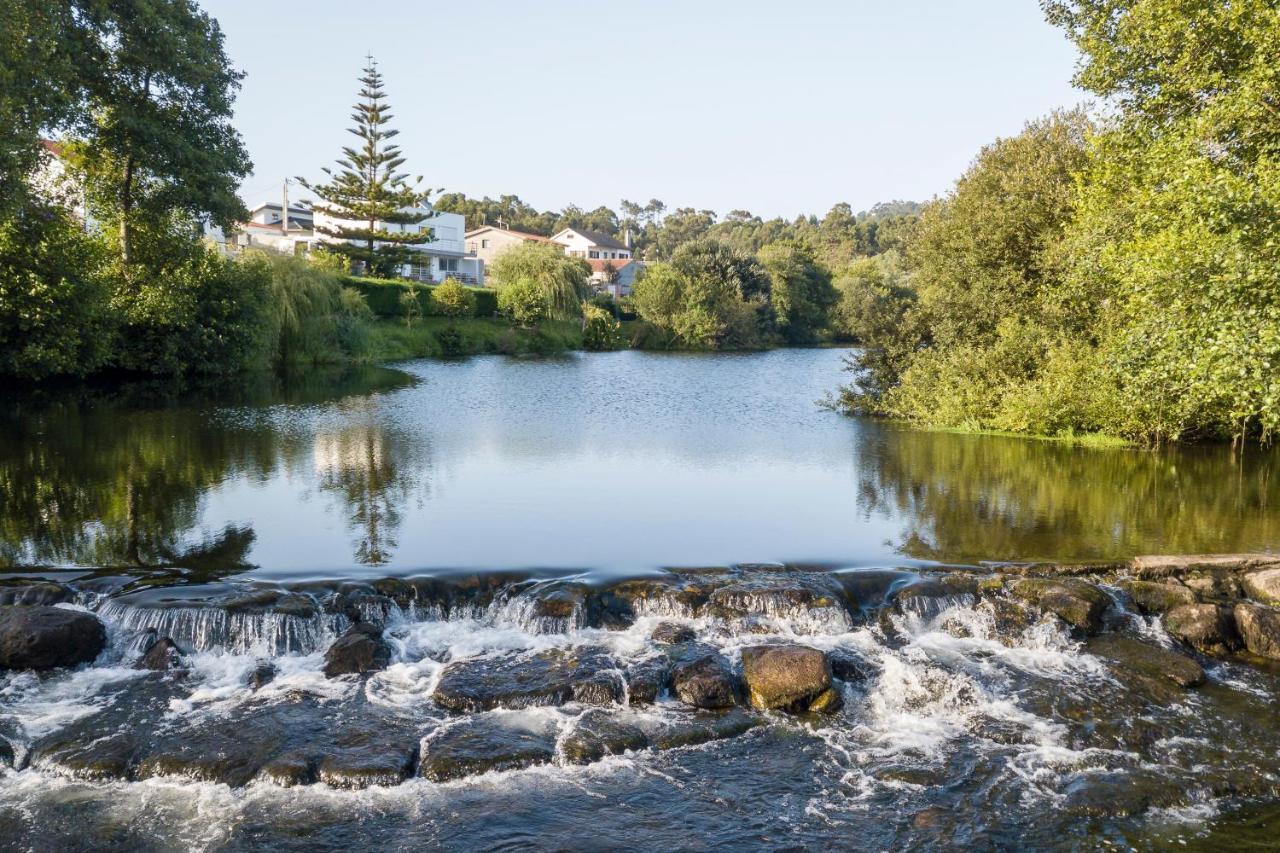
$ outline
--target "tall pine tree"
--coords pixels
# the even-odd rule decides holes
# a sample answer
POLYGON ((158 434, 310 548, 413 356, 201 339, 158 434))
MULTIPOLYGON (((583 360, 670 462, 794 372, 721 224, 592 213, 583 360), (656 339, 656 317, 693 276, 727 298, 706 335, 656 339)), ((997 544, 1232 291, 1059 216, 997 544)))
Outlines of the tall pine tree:
POLYGON ((432 241, 431 229, 407 229, 402 226, 417 226, 430 215, 419 208, 430 198, 431 190, 420 191, 421 175, 411 187, 405 174, 397 171, 405 161, 398 146, 387 142, 400 132, 386 127, 393 117, 386 103, 382 77, 371 55, 360 79, 362 86, 352 117, 356 125, 348 130, 363 142, 359 147, 344 146, 336 174, 328 168, 322 169, 332 180, 314 185, 299 177, 299 182, 323 200, 313 210, 339 222, 331 226, 317 226, 316 231, 330 239, 323 240, 326 249, 377 276, 396 275, 400 267, 420 255, 413 247, 432 241))

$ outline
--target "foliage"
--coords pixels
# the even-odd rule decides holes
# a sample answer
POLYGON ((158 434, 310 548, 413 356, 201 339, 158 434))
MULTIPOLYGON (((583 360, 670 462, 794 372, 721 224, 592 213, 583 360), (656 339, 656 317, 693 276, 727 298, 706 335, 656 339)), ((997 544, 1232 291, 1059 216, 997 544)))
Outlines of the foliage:
POLYGON ((0 220, 0 374, 34 380, 61 374, 83 376, 104 367, 112 351, 115 321, 109 310, 110 284, 105 276, 102 251, 62 209, 31 206, 0 220))
POLYGON ((504 251, 492 262, 491 273, 500 292, 512 284, 519 282, 531 284, 542 292, 548 317, 560 320, 573 319, 581 315, 581 303, 589 294, 587 283, 591 268, 583 260, 566 256, 561 246, 552 244, 527 242, 504 251))
POLYGON ((317 224, 316 231, 327 238, 323 243, 327 251, 345 257, 348 262, 377 277, 392 277, 415 256, 414 247, 431 241, 431 228, 417 228, 430 214, 423 206, 431 194, 410 186, 399 169, 405 161, 398 146, 386 142, 399 133, 386 127, 393 117, 385 103, 382 76, 371 56, 361 78, 360 100, 353 106, 356 126, 349 131, 363 142, 361 147, 344 146, 336 174, 326 167, 330 182, 313 184, 299 177, 299 181, 323 200, 313 210, 338 222, 333 225, 317 224))
POLYGON ((790 243, 775 243, 762 250, 758 259, 770 278, 770 300, 778 331, 789 344, 811 344, 818 340, 820 332, 827 327, 830 310, 837 300, 830 273, 817 262, 811 249, 804 244, 790 243))
POLYGON ((622 348, 621 325, 611 312, 587 302, 583 307, 583 348, 589 351, 608 351, 622 348))
POLYGON ((399 300, 400 309, 407 326, 412 326, 415 319, 419 319, 422 315, 422 308, 421 297, 416 283, 410 282, 405 290, 401 294, 399 300))
POLYGON ((359 293, 343 286, 343 278, 324 266, 290 255, 256 252, 247 258, 267 264, 270 268, 271 285, 268 297, 264 304, 264 351, 266 359, 280 366, 337 360, 340 356, 358 357, 362 352, 366 335, 364 326, 372 317, 367 305, 359 293))
POLYGON ((450 278, 435 288, 431 295, 431 302, 436 314, 449 317, 470 317, 475 315, 477 302, 475 294, 455 279, 450 278))
POLYGON ((498 292, 498 309, 520 328, 529 328, 534 326, 541 320, 550 317, 550 303, 544 289, 535 280, 528 278, 519 278, 502 286, 498 292))

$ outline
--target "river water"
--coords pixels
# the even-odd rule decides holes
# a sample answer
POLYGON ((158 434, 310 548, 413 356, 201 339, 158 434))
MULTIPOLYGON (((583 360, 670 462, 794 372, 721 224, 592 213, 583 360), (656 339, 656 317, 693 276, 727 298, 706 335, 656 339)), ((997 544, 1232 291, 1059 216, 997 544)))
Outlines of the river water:
POLYGON ((1120 561, 1138 554, 1264 551, 1280 548, 1280 460, 1273 451, 1091 449, 1051 442, 927 432, 839 415, 816 404, 842 381, 840 350, 787 350, 751 355, 597 354, 542 360, 484 358, 199 387, 154 385, 10 395, 0 414, 0 585, 56 580, 65 607, 92 610, 108 625, 109 647, 91 666, 50 675, 0 674, 0 735, 18 769, 0 769, 0 849, 712 849, 823 849, 1268 846, 1274 839, 1280 772, 1279 674, 1268 667, 1202 659, 1209 680, 1196 690, 1171 692, 1115 668, 1116 641, 1172 648, 1159 620, 1130 612, 1116 594, 1105 635, 1084 639, 1049 617, 1010 624, 988 599, 942 594, 918 608, 894 600, 899 591, 952 569, 998 561, 1120 561), (736 667, 746 644, 797 641, 858 662, 840 682, 844 708, 827 717, 691 712, 668 694, 645 706, 621 694, 608 719, 637 733, 628 745, 580 764, 572 746, 602 712, 575 701, 522 701, 458 713, 436 701, 443 670, 459 662, 529 662, 595 655, 624 675, 661 652, 649 632, 674 618, 736 667), (386 629, 391 665, 373 676, 324 677, 324 651, 354 618, 372 619, 386 629), (703 584, 748 588, 746 611, 727 615, 686 598, 629 600, 625 620, 608 611, 628 582, 703 584), (183 675, 158 677, 133 667, 151 631, 172 637, 184 651, 183 675), (452 748, 471 757, 437 768, 432 761, 452 748), (835 593, 800 599, 788 584, 835 593), (279 768, 303 755, 296 779, 279 768))

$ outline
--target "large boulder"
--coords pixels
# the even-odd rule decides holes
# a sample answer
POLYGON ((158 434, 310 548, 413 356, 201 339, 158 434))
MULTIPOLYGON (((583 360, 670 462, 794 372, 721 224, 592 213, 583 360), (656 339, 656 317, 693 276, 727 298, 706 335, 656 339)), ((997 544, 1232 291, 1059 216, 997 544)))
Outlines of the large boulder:
POLYGON ((685 703, 697 708, 714 709, 731 707, 737 703, 739 691, 736 678, 727 659, 713 648, 701 645, 689 647, 672 668, 672 685, 677 696, 685 703))
POLYGON ((41 581, 21 582, 0 584, 0 605, 48 606, 72 600, 73 595, 71 590, 57 582, 40 580, 41 581))
POLYGON ((1162 614, 1180 605, 1196 603, 1196 596, 1189 588, 1173 583, 1162 583, 1150 581, 1128 579, 1119 581, 1117 586, 1125 592, 1139 612, 1149 615, 1162 614))
POLYGON ((508 712, 492 712, 463 719, 436 730, 422 739, 418 775, 438 783, 492 771, 512 770, 552 762, 556 746, 556 729, 552 721, 529 716, 529 712, 515 714, 508 712))
POLYGON ((510 709, 564 704, 572 700, 587 704, 609 704, 621 700, 622 678, 615 672, 616 664, 610 655, 598 649, 575 648, 571 649, 552 649, 534 653, 509 654, 454 662, 447 665, 442 672, 433 697, 437 705, 450 711, 471 713, 499 708, 510 709))
POLYGON ((654 703, 670 681, 671 661, 664 655, 656 655, 630 663, 624 673, 627 686, 628 705, 645 705, 654 703))
POLYGON ((90 662, 98 656, 106 645, 107 634, 104 626, 96 616, 86 612, 50 606, 0 606, 0 668, 44 670, 90 662))
POLYGON ((749 647, 742 650, 743 674, 751 704, 759 709, 778 709, 799 712, 813 710, 815 705, 825 710, 832 710, 837 703, 831 694, 839 696, 832 683, 832 670, 826 656, 821 650, 801 645, 769 645, 749 647))
POLYGON ((1274 606, 1280 606, 1280 568, 1273 568, 1244 575, 1242 582, 1246 594, 1257 601, 1274 606))
POLYGON ((1014 597, 1057 615, 1070 625, 1085 634, 1094 634, 1101 630, 1104 615, 1110 603, 1110 598, 1094 585, 1075 578, 1026 578, 1016 581, 1009 590, 1014 597))
POLYGON ((1234 651, 1240 647, 1240 640, 1232 610, 1225 606, 1204 603, 1178 606, 1167 613, 1164 619, 1165 629, 1170 635, 1205 653, 1219 655, 1234 651))
POLYGON ((362 622, 354 625, 331 645, 325 655, 324 674, 330 678, 350 674, 363 674, 385 669, 390 662, 391 650, 382 635, 382 629, 370 623, 362 622))
POLYGON ((1234 616, 1244 647, 1251 653, 1271 659, 1280 660, 1280 611, 1250 603, 1238 603, 1234 609, 1234 616))

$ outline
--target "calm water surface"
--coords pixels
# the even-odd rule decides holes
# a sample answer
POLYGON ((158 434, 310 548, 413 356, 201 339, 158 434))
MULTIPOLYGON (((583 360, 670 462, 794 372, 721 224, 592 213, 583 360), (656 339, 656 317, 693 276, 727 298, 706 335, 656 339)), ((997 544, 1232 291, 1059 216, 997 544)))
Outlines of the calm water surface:
POLYGON ((745 355, 596 354, 538 361, 488 357, 453 363, 424 361, 295 383, 252 382, 182 393, 155 386, 108 394, 13 395, 0 418, 0 566, 174 566, 284 578, 369 573, 380 576, 441 568, 581 568, 608 572, 757 561, 806 562, 853 566, 990 559, 1098 559, 1145 553, 1274 549, 1280 542, 1280 469, 1275 452, 1248 450, 1242 458, 1221 447, 1152 451, 1087 449, 1046 442, 916 431, 881 422, 846 418, 816 405, 842 381, 841 350, 787 350, 745 355))

